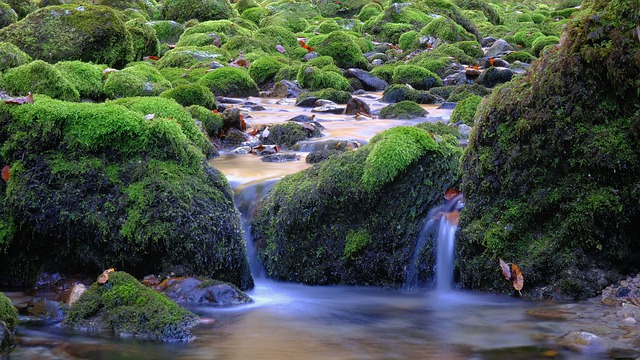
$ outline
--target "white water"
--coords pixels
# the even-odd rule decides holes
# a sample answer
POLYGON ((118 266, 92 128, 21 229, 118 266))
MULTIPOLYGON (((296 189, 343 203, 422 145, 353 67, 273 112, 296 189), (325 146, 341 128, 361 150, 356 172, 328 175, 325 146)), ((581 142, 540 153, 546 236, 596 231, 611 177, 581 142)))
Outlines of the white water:
POLYGON ((450 223, 443 217, 439 221, 438 233, 436 237, 436 264, 435 268, 436 280, 436 292, 448 292, 452 290, 454 269, 454 243, 457 226, 450 223))

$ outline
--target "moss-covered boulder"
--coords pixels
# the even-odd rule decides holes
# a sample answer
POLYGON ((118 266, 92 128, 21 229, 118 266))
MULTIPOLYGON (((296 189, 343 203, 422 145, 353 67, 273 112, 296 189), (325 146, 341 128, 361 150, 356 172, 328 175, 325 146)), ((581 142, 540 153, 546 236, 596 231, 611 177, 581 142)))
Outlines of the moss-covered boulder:
POLYGON ((640 222, 639 194, 640 156, 640 44, 636 27, 640 20, 637 2, 614 0, 584 0, 581 11, 568 24, 559 49, 545 54, 533 65, 530 73, 495 90, 478 112, 476 128, 471 134, 463 162, 463 189, 466 204, 462 214, 458 256, 462 285, 472 288, 511 293, 514 288, 500 276, 498 258, 515 263, 521 268, 525 279, 523 294, 547 297, 583 298, 594 296, 615 277, 635 270, 640 249, 640 237, 637 229, 640 222))
POLYGON ((6 27, 7 26, 18 21, 18 16, 16 12, 11 8, 11 6, 4 2, 0 2, 0 28, 6 27))
POLYGON ((452 20, 446 17, 440 17, 435 19, 428 24, 420 31, 420 35, 425 36, 433 36, 437 38, 448 42, 452 42, 476 40, 475 36, 469 33, 461 26, 452 20))
POLYGON ((277 124, 269 126, 269 136, 263 139, 263 143, 269 145, 273 145, 273 144, 282 146, 286 148, 290 148, 300 141, 306 140, 312 137, 317 137, 321 136, 320 128, 314 127, 314 130, 310 130, 296 122, 286 122, 282 124, 277 124))
POLYGON ((102 78, 106 65, 100 65, 79 61, 69 61, 59 62, 54 65, 54 68, 59 71, 62 76, 77 90, 81 99, 103 100, 104 96, 102 78))
MULTIPOLYGON (((92 0, 90 3, 94 5, 102 5, 127 12, 130 11, 134 13, 136 17, 143 18, 147 20, 154 20, 160 18, 160 13, 158 3, 154 0, 92 0)), ((85 3, 87 1, 80 1, 85 3)))
POLYGON ((125 24, 127 31, 131 34, 133 50, 133 61, 139 61, 148 56, 157 56, 159 49, 159 41, 154 28, 141 19, 135 19, 127 22, 125 24))
POLYGON ((162 14, 166 20, 173 20, 182 23, 191 19, 196 19, 200 21, 227 19, 235 18, 237 14, 228 0, 204 0, 200 1, 184 0, 165 0, 162 10, 162 14))
POLYGON ((379 114, 379 118, 384 119, 412 119, 425 116, 428 112, 415 102, 409 100, 405 100, 397 103, 388 105, 381 109, 379 114))
POLYGON ((197 105, 193 105, 187 108, 187 109, 194 119, 201 123, 208 136, 215 137, 219 135, 223 128, 224 122, 221 114, 212 112, 210 109, 197 105))
POLYGON ((29 14, 37 10, 36 1, 34 0, 4 0, 4 2, 8 4, 17 14, 20 20, 29 14))
POLYGON ((274 79, 279 70, 285 66, 286 66, 286 62, 280 58, 272 56, 263 56, 251 63, 249 70, 249 74, 254 81, 255 81, 257 85, 262 85, 269 82, 273 82, 274 79))
POLYGON ((332 57, 336 65, 341 68, 357 68, 368 69, 368 63, 361 50, 354 40, 351 35, 343 31, 334 31, 326 36, 326 38, 316 45, 312 45, 319 55, 332 57))
POLYGON ((395 84, 406 84, 418 90, 429 90, 430 88, 442 85, 442 81, 438 75, 422 67, 414 65, 399 65, 394 68, 393 76, 392 74, 391 82, 395 84))
POLYGON ((36 95, 34 104, 0 104, 0 163, 11 166, 11 179, 0 184, 0 284, 27 286, 35 279, 36 272, 43 268, 69 273, 96 271, 114 267, 141 276, 151 273, 168 272, 214 278, 233 283, 244 290, 253 286, 245 250, 239 216, 227 181, 222 174, 205 163, 206 138, 187 111, 173 100, 156 97, 125 98, 105 103, 68 103, 36 95))
POLYGON ((351 86, 348 80, 340 73, 330 70, 319 69, 313 66, 303 66, 298 69, 296 79, 302 88, 314 91, 330 88, 343 91, 351 91, 351 86))
POLYGON ((391 103, 395 103, 408 100, 420 104, 431 104, 442 101, 442 98, 435 96, 428 91, 416 90, 404 84, 393 84, 384 90, 381 100, 382 102, 391 103))
POLYGON ((451 114, 450 122, 455 123, 460 122, 473 127, 474 122, 474 118, 477 108, 483 99, 479 96, 475 95, 471 95, 457 103, 456 107, 451 114))
POLYGON ((23 20, 8 26, 0 30, 0 41, 11 42, 35 59, 40 59, 53 64, 59 61, 76 60, 105 64, 116 67, 121 67, 133 59, 133 48, 130 34, 115 10, 109 7, 89 5, 61 5, 42 8, 32 13, 23 20))
POLYGON ((0 42, 0 71, 4 71, 7 69, 19 66, 24 65, 31 62, 32 58, 17 47, 11 43, 5 42, 0 42))
POLYGON ((212 110, 217 108, 217 106, 214 95, 208 88, 198 84, 186 84, 166 91, 160 94, 161 97, 169 98, 173 99, 181 105, 187 107, 193 105, 197 105, 205 107, 212 110))
POLYGON ((439 143, 426 131, 415 127, 396 127, 377 135, 364 147, 332 156, 311 168, 280 180, 261 204, 252 222, 252 232, 268 275, 273 278, 310 284, 360 284, 398 287, 403 283, 406 266, 409 262, 427 211, 439 202, 446 188, 453 185, 458 177, 458 161, 461 151, 454 138, 444 135, 439 143))
POLYGON ((185 29, 183 25, 177 22, 169 20, 159 20, 146 23, 150 26, 155 30, 158 41, 162 43, 175 44, 183 33, 185 29))
POLYGON ((0 354, 7 350, 13 346, 13 339, 12 332, 14 331, 17 320, 18 311, 13 305, 10 299, 5 296, 1 291, 0 294, 0 354))
POLYGON ((136 338, 160 341, 186 341, 193 337, 189 329, 199 323, 197 316, 163 295, 145 286, 128 273, 122 271, 110 272, 108 279, 105 283, 96 282, 83 293, 77 301, 73 303, 64 322, 65 326, 81 331, 112 334, 118 336, 131 336, 136 338))
POLYGON ((104 84, 104 93, 111 99, 126 97, 141 96, 156 96, 167 90, 172 88, 172 84, 152 65, 145 63, 136 63, 122 70, 109 73, 104 84))
POLYGON ((52 65, 40 60, 36 60, 28 64, 7 70, 3 75, 3 85, 6 91, 12 95, 27 95, 28 92, 43 94, 47 95, 51 97, 67 101, 79 101, 79 94, 75 87, 52 65))
POLYGON ((259 96, 259 90, 256 84, 250 76, 246 69, 230 67, 224 67, 215 70, 208 73, 198 80, 198 84, 199 84, 208 88, 217 96, 244 97, 255 96, 259 96))

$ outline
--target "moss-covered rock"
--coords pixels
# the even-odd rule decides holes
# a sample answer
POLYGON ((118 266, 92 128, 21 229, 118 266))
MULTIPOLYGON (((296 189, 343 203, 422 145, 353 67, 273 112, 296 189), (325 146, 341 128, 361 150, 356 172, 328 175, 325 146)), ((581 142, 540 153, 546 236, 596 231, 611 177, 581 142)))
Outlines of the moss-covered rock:
MULTIPOLYGON (((282 11, 274 12, 270 15, 262 18, 259 25, 262 27, 273 26, 281 26, 286 28, 294 32, 300 32, 307 28, 309 24, 305 15, 287 10, 282 11)), ((312 18, 312 16, 308 18, 312 18)))
POLYGON ((515 51, 517 52, 512 52, 502 57, 502 59, 510 63, 517 61, 523 62, 526 63, 531 63, 536 60, 536 57, 526 51, 515 51))
POLYGON ((474 125, 474 116, 476 112, 478 105, 481 103, 482 99, 480 96, 475 95, 471 95, 457 103, 457 104, 450 117, 450 121, 453 123, 461 122, 467 125, 472 126, 474 125))
POLYGON ((157 56, 159 49, 159 41, 154 28, 149 25, 142 19, 136 19, 126 22, 125 24, 127 31, 131 34, 133 50, 133 61, 140 61, 146 56, 157 56))
POLYGON ((0 138, 3 142, 0 154, 1 163, 11 165, 12 176, 0 194, 0 249, 0 282, 12 285, 28 286, 42 267, 68 273, 95 271, 116 267, 140 276, 151 273, 172 272, 221 279, 246 290, 253 286, 245 250, 239 216, 227 181, 222 174, 204 163, 206 138, 187 111, 173 100, 156 97, 127 98, 105 103, 68 103, 36 95, 34 103, 21 105, 0 104, 0 138))
POLYGON ((449 18, 443 16, 435 19, 428 24, 420 31, 420 35, 428 36, 430 35, 442 40, 453 43, 455 42, 476 40, 475 36, 469 33, 461 26, 449 18))
POLYGON ((54 68, 59 71, 62 76, 77 90, 81 99, 87 99, 100 100, 104 98, 103 85, 102 80, 103 72, 106 68, 106 65, 98 65, 90 63, 86 63, 81 61, 65 61, 54 64, 54 68))
POLYGON ((286 122, 282 124, 277 124, 269 126, 269 136, 263 139, 263 143, 269 145, 279 145, 288 148, 293 147, 297 142, 309 139, 309 138, 321 136, 320 130, 318 129, 311 131, 296 122, 286 122))
POLYGON ((3 75, 3 84, 5 89, 9 94, 16 95, 25 95, 29 92, 43 94, 47 95, 51 97, 67 101, 79 101, 79 94, 75 87, 52 65, 40 60, 36 60, 28 64, 7 70, 3 75))
POLYGON ((192 105, 187 109, 194 119, 200 122, 205 130, 208 136, 213 137, 218 136, 222 130, 224 124, 222 116, 218 113, 214 113, 210 110, 204 107, 197 105, 192 105))
POLYGON ((11 8, 11 6, 4 2, 0 2, 0 28, 6 27, 7 26, 18 21, 18 16, 16 12, 11 8))
POLYGON ((260 206, 252 223, 252 231, 269 276, 277 279, 314 284, 361 284, 397 287, 401 285, 426 212, 440 200, 443 191, 455 182, 458 176, 458 160, 461 150, 453 137, 442 136, 447 140, 437 143, 427 131, 411 127, 397 127, 375 136, 365 147, 332 156, 309 169, 286 177, 277 183, 260 206))
POLYGON ((182 72, 180 73, 185 73, 184 68, 190 68, 197 64, 199 67, 209 67, 209 65, 212 61, 225 62, 228 58, 228 53, 225 51, 214 46, 209 46, 205 47, 182 47, 168 51, 165 55, 156 62, 156 68, 161 70, 165 68, 179 68, 182 72))
POLYGON ((0 71, 4 71, 7 69, 17 67, 31 62, 32 58, 17 47, 11 43, 7 42, 0 42, 0 71))
POLYGON ((37 10, 37 8, 35 0, 4 0, 4 2, 8 4, 17 14, 19 19, 21 19, 25 17, 29 14, 37 10))
POLYGON ((555 36, 544 36, 536 38, 533 42, 531 50, 534 56, 539 56, 543 49, 547 46, 551 45, 555 45, 559 43, 559 38, 555 36))
POLYGON ((432 104, 442 100, 431 93, 427 91, 416 90, 404 84, 393 84, 385 89, 382 96, 381 101, 389 103, 395 103, 408 100, 421 104, 432 104))
POLYGON ((338 104, 347 104, 352 97, 350 93, 346 91, 342 91, 331 88, 327 88, 318 91, 312 92, 307 92, 300 94, 296 100, 296 103, 299 103, 304 100, 311 97, 318 99, 323 99, 332 101, 338 104))
POLYGON ((394 68, 393 76, 392 74, 391 82, 395 84, 406 84, 418 90, 427 90, 433 87, 440 86, 442 85, 442 81, 438 75, 424 68, 414 65, 399 65, 394 68))
POLYGON ((358 19, 363 22, 365 22, 373 17, 374 17, 382 13, 383 9, 381 5, 377 3, 373 2, 363 6, 358 15, 358 19))
POLYGON ((208 88, 198 84, 185 84, 166 91, 160 94, 161 97, 173 99, 181 105, 185 107, 193 105, 198 105, 212 110, 217 108, 217 106, 214 95, 208 88))
POLYGON ((167 20, 173 20, 182 23, 192 19, 196 19, 200 21, 217 20, 234 18, 238 15, 228 0, 204 0, 200 1, 182 0, 165 0, 162 10, 163 17, 167 20))
POLYGON ((428 112, 415 102, 409 100, 405 100, 397 103, 388 105, 380 110, 379 118, 384 119, 412 119, 425 116, 428 112))
POLYGON ((186 341, 193 337, 189 329, 197 324, 198 320, 196 315, 170 300, 166 296, 148 288, 126 272, 118 271, 109 274, 108 280, 103 284, 96 282, 89 287, 71 307, 65 320, 64 325, 80 331, 109 333, 119 336, 132 336, 136 338, 160 341, 186 341))
POLYGON ((13 331, 18 321, 18 311, 13 305, 10 299, 5 296, 4 293, 0 292, 0 321, 4 322, 7 326, 10 331, 13 331))
POLYGON ((523 294, 549 297, 582 298, 594 296, 615 277, 634 270, 640 248, 640 238, 636 230, 640 219, 638 180, 640 172, 640 93, 640 43, 634 30, 639 22, 637 3, 617 0, 584 0, 582 11, 568 24, 559 49, 545 54, 533 65, 530 73, 497 89, 479 109, 476 128, 471 134, 463 162, 465 207, 462 215, 458 257, 462 284, 467 287, 502 292, 512 292, 514 288, 499 275, 498 257, 519 264, 525 279, 523 294))
POLYGON ((172 88, 171 83, 162 76, 162 74, 151 65, 146 63, 136 63, 120 71, 109 73, 104 84, 104 93, 111 99, 136 96, 156 96, 165 91, 172 88))
POLYGON ((357 68, 368 69, 368 63, 360 48, 349 34, 343 31, 334 31, 316 45, 312 45, 319 55, 328 56, 332 57, 336 65, 341 68, 357 68))
POLYGON ((121 67, 133 59, 133 50, 131 36, 117 12, 111 8, 103 6, 85 5, 61 5, 42 8, 32 13, 20 22, 10 25, 0 30, 0 41, 11 42, 35 59, 39 59, 52 63, 70 60, 79 60, 112 66, 121 67))
POLYGON ((257 85, 261 85, 270 82, 272 82, 279 70, 287 65, 281 58, 270 56, 263 56, 251 63, 249 70, 249 74, 254 81, 255 81, 257 85))
POLYGON ((268 14, 267 10, 261 7, 253 7, 247 9, 241 13, 240 17, 243 19, 254 22, 256 24, 260 24, 262 19, 268 14))
POLYGON ((150 26, 155 30, 158 41, 164 43, 175 44, 183 33, 185 29, 183 25, 177 22, 169 20, 159 20, 146 23, 150 26))
POLYGON ((217 96, 244 97, 255 96, 259 96, 259 90, 254 80, 250 77, 249 73, 246 69, 230 67, 225 67, 214 70, 208 73, 198 80, 198 84, 202 85, 208 88, 217 96))
POLYGON ((303 88, 313 91, 322 90, 322 89, 331 88, 336 90, 347 91, 352 90, 348 80, 342 75, 330 70, 325 70, 310 66, 303 66, 299 68, 296 79, 303 88))

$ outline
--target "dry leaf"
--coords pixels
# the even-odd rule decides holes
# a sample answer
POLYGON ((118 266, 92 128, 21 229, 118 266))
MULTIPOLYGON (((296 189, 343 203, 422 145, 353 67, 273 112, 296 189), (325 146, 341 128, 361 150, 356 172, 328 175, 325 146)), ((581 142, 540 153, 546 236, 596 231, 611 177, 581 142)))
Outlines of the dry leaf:
POLYGON ((458 190, 454 188, 449 188, 445 191, 444 198, 447 201, 449 201, 453 199, 460 194, 459 190, 458 190))
POLYGON ((7 165, 2 168, 1 175, 2 179, 6 182, 8 182, 11 176, 11 167, 8 165, 7 165))
POLYGON ((112 268, 105 270, 99 277, 97 281, 99 282, 97 283, 103 284, 107 282, 109 277, 109 273, 113 272, 116 270, 113 268, 112 268))
POLYGON ((511 264, 512 279, 514 288, 519 292, 523 288, 523 284, 524 280, 521 271, 517 265, 513 264, 511 264))
POLYGON ((21 105, 25 103, 34 103, 34 99, 32 94, 30 91, 27 96, 18 98, 12 98, 5 100, 5 103, 10 104, 16 104, 21 105))
POLYGON ((144 58, 143 56, 143 61, 153 60, 155 61, 159 60, 159 57, 157 56, 145 56, 144 58))
POLYGON ((445 218, 451 225, 456 226, 459 224, 460 214, 460 212, 455 210, 451 212, 444 212, 443 215, 445 218))
POLYGON ((500 267, 503 275, 506 280, 511 280, 512 275, 509 267, 507 263, 505 262, 500 258, 499 259, 500 267))

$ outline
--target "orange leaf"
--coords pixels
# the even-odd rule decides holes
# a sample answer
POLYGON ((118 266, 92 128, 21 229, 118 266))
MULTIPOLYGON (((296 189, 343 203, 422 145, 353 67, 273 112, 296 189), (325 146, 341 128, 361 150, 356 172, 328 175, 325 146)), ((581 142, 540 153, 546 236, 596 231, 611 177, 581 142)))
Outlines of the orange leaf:
POLYGON ((469 67, 475 70, 479 70, 479 65, 477 64, 475 64, 471 66, 469 67))
POLYGON ((447 201, 449 201, 451 200, 460 194, 460 193, 457 189, 453 188, 448 188, 445 193, 444 195, 444 199, 447 201))
POLYGON ((155 61, 159 60, 158 56, 147 56, 143 57, 144 62, 145 61, 150 60, 155 60, 155 61))
POLYGON ((511 280, 512 275, 509 267, 507 263, 505 262, 500 258, 499 259, 500 267, 503 275, 506 280, 511 280))
POLYGON ((32 94, 30 91, 27 96, 19 98, 12 98, 5 100, 5 103, 12 104, 16 104, 21 105, 25 103, 34 103, 34 99, 32 94))
POLYGON ((113 272, 116 270, 113 268, 112 268, 105 270, 99 277, 97 281, 99 282, 97 283, 103 284, 107 282, 109 277, 109 273, 113 272))
POLYGON ((519 292, 523 287, 524 280, 521 271, 517 265, 513 264, 511 264, 512 279, 514 288, 519 292))
POLYGON ((8 165, 7 165, 2 168, 1 175, 2 179, 6 182, 8 182, 11 176, 11 167, 8 165))
POLYGON ((494 66, 495 58, 490 58, 489 61, 490 65, 493 66, 494 66))
POLYGON ((451 225, 456 226, 459 224, 460 214, 460 212, 458 211, 453 211, 449 212, 444 212, 443 215, 445 218, 451 225))

